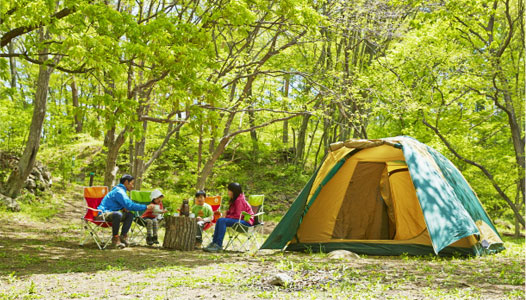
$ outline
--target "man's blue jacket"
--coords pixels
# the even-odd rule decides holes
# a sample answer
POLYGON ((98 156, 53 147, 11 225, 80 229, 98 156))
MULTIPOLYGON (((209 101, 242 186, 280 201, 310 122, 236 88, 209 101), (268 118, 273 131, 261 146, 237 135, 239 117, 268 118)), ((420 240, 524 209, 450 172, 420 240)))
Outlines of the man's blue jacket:
POLYGON ((145 205, 136 203, 131 200, 126 193, 126 187, 122 184, 118 184, 103 198, 100 204, 97 208, 103 212, 109 212, 118 211, 124 208, 130 211, 139 211, 146 210, 147 206, 145 205))

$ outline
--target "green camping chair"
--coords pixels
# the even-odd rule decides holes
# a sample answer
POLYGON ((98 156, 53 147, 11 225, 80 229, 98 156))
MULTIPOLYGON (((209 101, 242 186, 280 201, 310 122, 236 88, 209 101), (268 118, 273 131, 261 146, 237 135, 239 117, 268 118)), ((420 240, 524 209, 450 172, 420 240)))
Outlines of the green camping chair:
MULTIPOLYGON (((264 199, 264 195, 250 195, 248 198, 248 202, 251 206, 254 213, 254 224, 251 226, 246 226, 241 223, 237 223, 227 229, 229 240, 224 249, 226 250, 241 251, 251 251, 249 250, 257 251, 261 246, 263 235, 263 224, 264 226, 263 217, 264 213, 263 209, 264 199)), ((243 217, 247 222, 251 216, 247 213, 243 213, 240 217, 240 221, 243 217)))
MULTIPOLYGON (((141 217, 144 212, 144 210, 140 211, 133 211, 134 217, 134 221, 130 230, 130 234, 129 239, 130 243, 137 245, 146 240, 147 233, 145 220, 141 217)), ((132 201, 142 204, 147 205, 151 203, 150 197, 151 191, 144 191, 132 190, 130 193, 130 197, 132 201)))

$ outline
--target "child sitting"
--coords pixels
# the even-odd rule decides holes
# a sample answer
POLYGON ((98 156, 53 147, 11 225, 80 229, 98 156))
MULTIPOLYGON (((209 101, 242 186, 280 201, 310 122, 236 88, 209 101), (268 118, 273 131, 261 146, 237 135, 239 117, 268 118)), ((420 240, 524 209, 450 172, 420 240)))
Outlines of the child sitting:
POLYGON ((195 199, 195 203, 191 211, 196 217, 198 226, 197 241, 198 247, 202 242, 202 233, 204 225, 209 222, 213 221, 213 212, 212 208, 209 204, 205 203, 206 193, 202 190, 196 191, 195 199))
POLYGON ((147 209, 141 217, 146 221, 147 234, 146 241, 148 245, 159 244, 157 231, 158 232, 159 221, 162 219, 162 213, 166 212, 163 207, 162 200, 164 196, 160 191, 156 189, 156 190, 152 191, 150 195, 151 202, 155 206, 151 209, 147 209))

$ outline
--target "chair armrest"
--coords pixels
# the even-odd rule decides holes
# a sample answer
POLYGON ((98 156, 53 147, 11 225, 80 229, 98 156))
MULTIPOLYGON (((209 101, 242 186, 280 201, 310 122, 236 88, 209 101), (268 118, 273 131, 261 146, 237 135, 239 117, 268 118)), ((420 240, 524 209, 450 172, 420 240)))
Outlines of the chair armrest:
MULTIPOLYGON (((89 210, 91 210, 94 216, 95 217, 99 215, 101 212, 102 214, 102 210, 96 209, 89 207, 85 207, 89 210)), ((102 215, 102 220, 105 221, 106 221, 104 215, 102 215)))
POLYGON ((253 215, 252 216, 254 217, 259 216, 264 214, 266 212, 259 212, 253 215))

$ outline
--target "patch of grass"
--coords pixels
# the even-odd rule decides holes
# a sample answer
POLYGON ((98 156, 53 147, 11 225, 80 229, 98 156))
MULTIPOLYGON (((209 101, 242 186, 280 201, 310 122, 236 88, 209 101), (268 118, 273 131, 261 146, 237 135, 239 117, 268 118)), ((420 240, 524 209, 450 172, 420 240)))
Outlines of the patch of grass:
POLYGON ((90 297, 91 295, 88 293, 72 293, 67 295, 67 298, 73 299, 82 298, 90 297))

